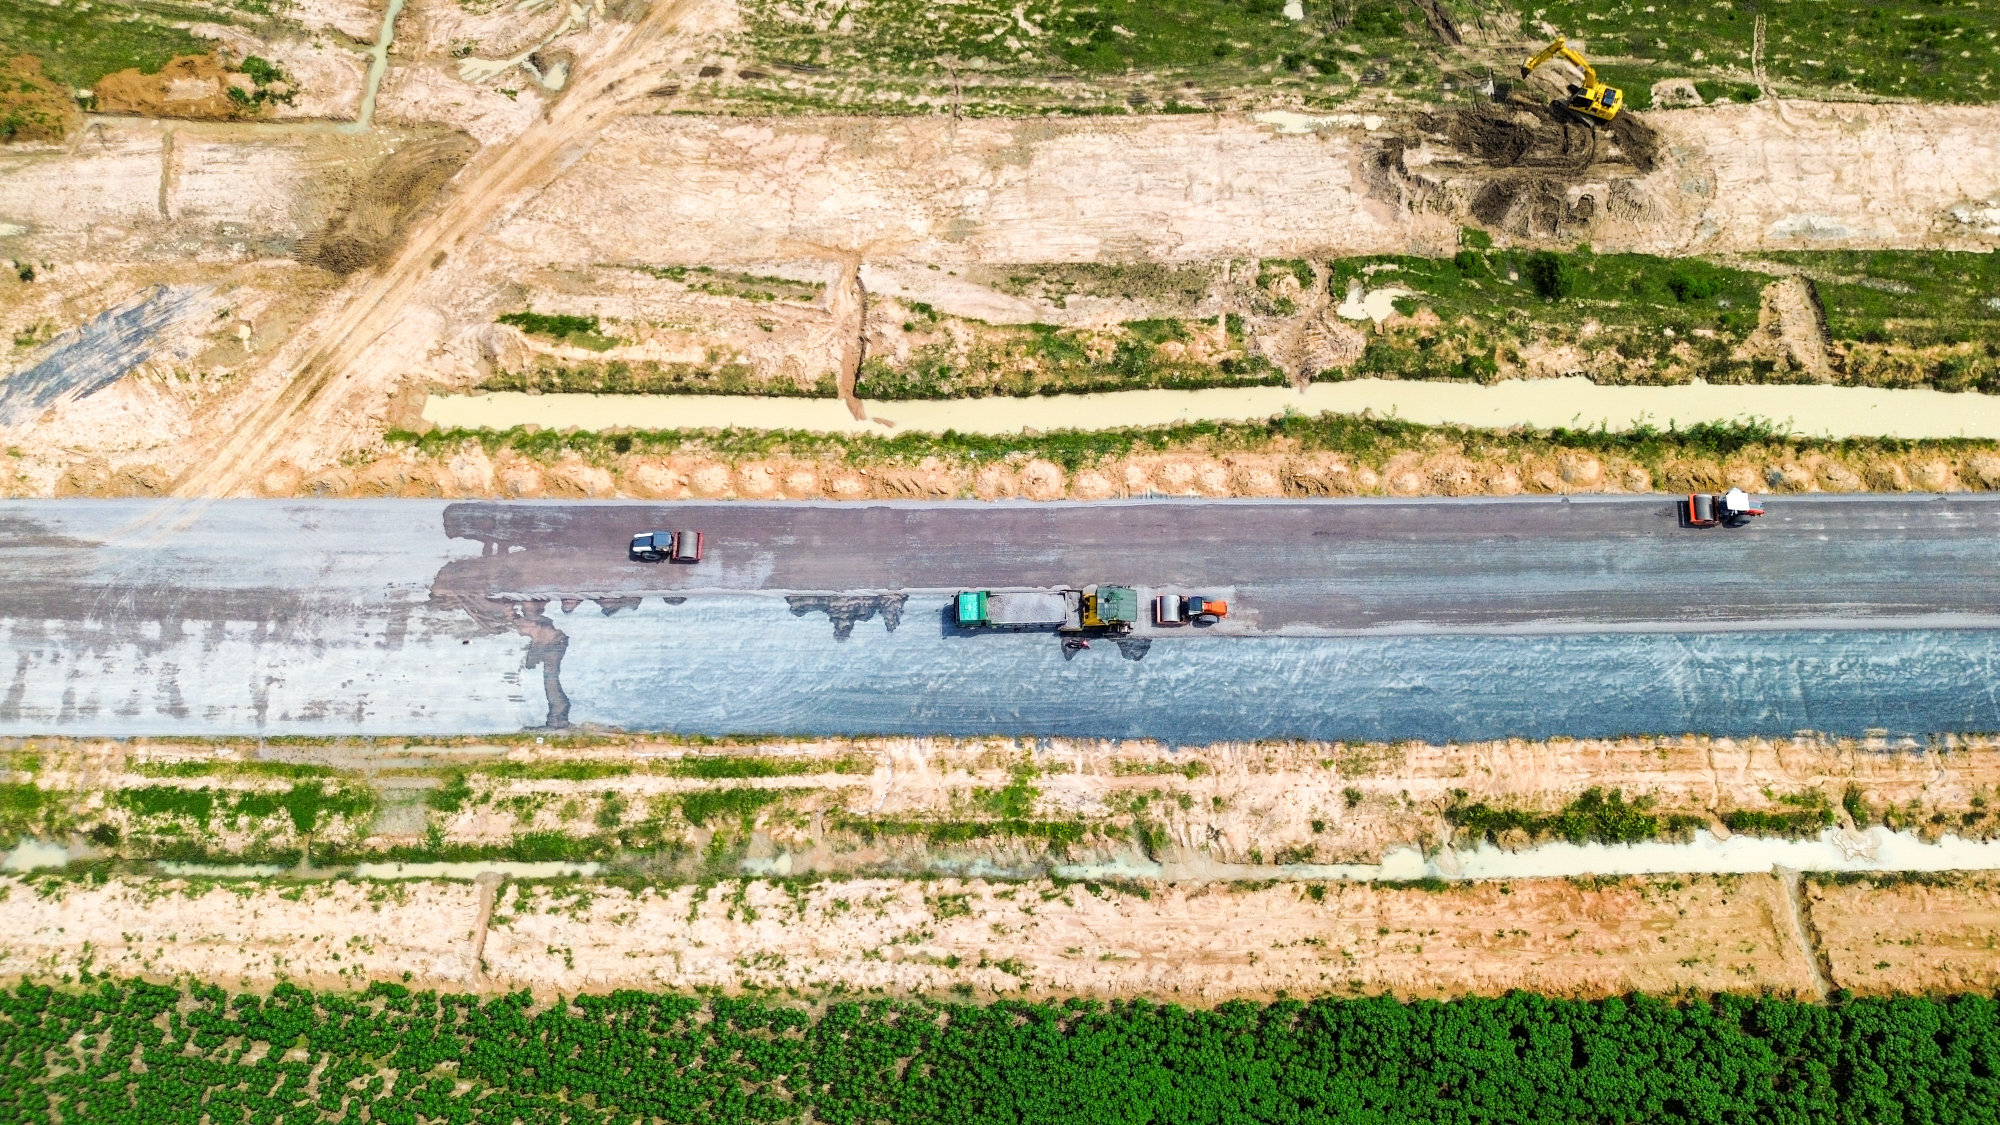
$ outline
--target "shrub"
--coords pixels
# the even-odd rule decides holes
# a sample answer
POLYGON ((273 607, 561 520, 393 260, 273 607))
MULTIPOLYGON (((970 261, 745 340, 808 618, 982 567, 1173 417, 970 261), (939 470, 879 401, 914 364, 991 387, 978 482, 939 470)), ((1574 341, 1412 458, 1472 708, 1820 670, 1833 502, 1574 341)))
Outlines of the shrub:
POLYGON ((1549 251, 1537 251, 1527 258, 1522 271, 1537 294, 1546 301, 1558 301, 1572 296, 1579 285, 1578 268, 1569 256, 1549 251))

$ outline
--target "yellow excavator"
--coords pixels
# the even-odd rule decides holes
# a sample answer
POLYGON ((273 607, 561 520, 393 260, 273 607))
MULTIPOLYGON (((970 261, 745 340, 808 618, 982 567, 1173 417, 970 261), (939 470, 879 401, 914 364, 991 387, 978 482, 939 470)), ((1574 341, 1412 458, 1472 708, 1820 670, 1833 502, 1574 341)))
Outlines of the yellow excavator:
POLYGON ((1583 83, 1569 85, 1568 109, 1608 122, 1613 120, 1624 105, 1624 96, 1621 90, 1607 86, 1598 77, 1593 67, 1576 51, 1568 46, 1564 37, 1558 37, 1545 48, 1525 61, 1520 69, 1523 80, 1541 65, 1558 56, 1575 65, 1582 73, 1583 83))

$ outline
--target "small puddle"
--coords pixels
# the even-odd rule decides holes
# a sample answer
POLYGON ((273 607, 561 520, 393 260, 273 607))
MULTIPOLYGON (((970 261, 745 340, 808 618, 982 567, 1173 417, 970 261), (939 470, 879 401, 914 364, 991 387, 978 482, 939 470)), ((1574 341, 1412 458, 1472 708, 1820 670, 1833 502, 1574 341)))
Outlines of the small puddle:
POLYGON ((71 859, 69 851, 61 845, 24 836, 15 848, 8 852, 4 861, 0 861, 0 870, 12 872, 64 867, 71 859))
POLYGON ((162 872, 170 876, 201 878, 262 878, 273 877, 295 869, 273 864, 212 864, 174 863, 168 862, 157 865, 162 872))

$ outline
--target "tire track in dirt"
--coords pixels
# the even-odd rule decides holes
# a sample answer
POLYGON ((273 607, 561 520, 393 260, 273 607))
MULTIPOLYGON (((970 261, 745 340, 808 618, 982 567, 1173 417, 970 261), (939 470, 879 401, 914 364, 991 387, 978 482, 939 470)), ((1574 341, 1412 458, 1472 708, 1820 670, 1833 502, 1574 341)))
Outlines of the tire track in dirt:
POLYGON ((400 252, 345 305, 333 311, 291 379, 239 426, 194 460, 195 467, 173 484, 174 496, 220 498, 242 490, 282 443, 298 431, 327 421, 350 395, 400 374, 393 366, 370 371, 360 366, 366 354, 404 315, 406 302, 433 270, 499 216, 570 165, 577 150, 587 146, 630 98, 642 97, 647 83, 632 80, 653 64, 648 51, 673 32, 696 0, 657 3, 590 75, 574 84, 572 95, 557 102, 543 119, 506 147, 474 157, 475 175, 426 222, 422 221, 406 235, 400 252))
POLYGON ((1808 917, 1801 885, 1802 877, 1800 870, 1779 866, 1774 868, 1773 874, 1782 890, 1782 897, 1788 913, 1787 925, 1800 953, 1809 967, 1814 988, 1821 997, 1830 997, 1834 991, 1829 977, 1831 968, 1819 943, 1815 940, 1812 925, 1808 917))

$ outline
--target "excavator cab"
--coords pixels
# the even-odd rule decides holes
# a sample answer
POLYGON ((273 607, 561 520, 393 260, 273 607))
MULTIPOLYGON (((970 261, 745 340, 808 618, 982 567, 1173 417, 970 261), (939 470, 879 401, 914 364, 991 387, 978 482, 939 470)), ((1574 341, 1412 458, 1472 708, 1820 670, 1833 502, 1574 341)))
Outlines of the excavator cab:
POLYGON ((1605 122, 1613 120, 1625 104, 1622 90, 1605 85, 1598 77, 1593 67, 1574 49, 1569 48, 1564 38, 1558 37, 1548 46, 1524 62, 1520 74, 1524 80, 1537 68, 1551 59, 1560 56, 1578 68, 1583 75, 1583 84, 1569 84, 1568 109, 1605 122))

